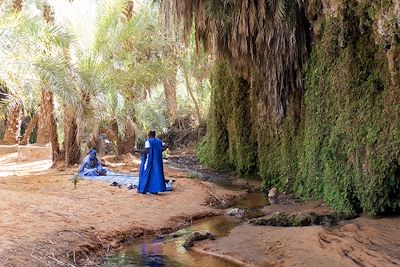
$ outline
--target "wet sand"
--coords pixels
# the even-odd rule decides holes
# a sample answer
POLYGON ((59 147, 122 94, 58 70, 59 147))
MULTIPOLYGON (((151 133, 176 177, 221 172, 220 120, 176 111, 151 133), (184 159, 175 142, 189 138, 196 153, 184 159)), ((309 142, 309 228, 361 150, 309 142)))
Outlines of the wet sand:
POLYGON ((233 229, 227 237, 221 237, 214 241, 203 241, 195 246, 195 251, 212 255, 227 259, 234 259, 243 265, 250 266, 333 266, 400 266, 400 218, 393 218, 373 219, 364 217, 349 221, 344 221, 333 227, 312 226, 302 227, 284 227, 256 226, 246 223, 233 229))

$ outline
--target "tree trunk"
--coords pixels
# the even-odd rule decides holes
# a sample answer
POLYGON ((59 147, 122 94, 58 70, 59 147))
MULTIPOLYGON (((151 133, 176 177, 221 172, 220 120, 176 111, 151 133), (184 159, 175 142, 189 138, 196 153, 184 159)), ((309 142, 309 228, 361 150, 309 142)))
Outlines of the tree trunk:
POLYGON ((168 114, 170 123, 172 125, 176 122, 177 112, 176 88, 176 76, 174 76, 164 81, 163 85, 164 87, 164 91, 166 99, 167 107, 168 114))
POLYGON ((128 117, 126 118, 125 129, 125 136, 124 138, 119 144, 118 150, 120 154, 125 154, 131 152, 131 151, 135 146, 136 139, 134 125, 133 121, 128 117))
POLYGON ((21 101, 17 101, 12 104, 7 117, 6 128, 6 129, 3 140, 3 144, 11 145, 14 144, 18 144, 18 137, 19 137, 22 119, 23 108, 22 103, 21 101))
POLYGON ((61 160, 60 155, 60 149, 58 141, 57 125, 56 123, 54 105, 54 97, 52 92, 47 90, 43 90, 41 98, 41 105, 39 111, 38 121, 37 144, 39 145, 43 145, 51 143, 52 151, 52 155, 53 161, 61 160))
POLYGON ((123 12, 125 21, 128 22, 130 21, 133 15, 134 5, 134 4, 133 0, 130 0, 126 2, 125 7, 123 12))
POLYGON ((26 129, 23 137, 21 141, 20 142, 21 145, 27 145, 29 141, 29 139, 34 129, 38 123, 38 113, 35 113, 28 125, 27 129, 26 129))
POLYGON ((78 127, 76 121, 76 115, 74 110, 70 107, 65 107, 64 118, 64 158, 66 166, 75 164, 80 162, 80 147, 79 143, 77 139, 78 127))
POLYGON ((47 3, 44 3, 43 8, 42 14, 44 19, 45 19, 46 23, 51 24, 55 23, 54 22, 54 13, 51 6, 47 3))
POLYGON ((53 93, 49 91, 45 91, 46 99, 47 99, 46 108, 47 106, 49 111, 47 120, 48 126, 49 137, 52 149, 52 153, 53 161, 55 162, 61 158, 62 158, 59 145, 58 138, 57 126, 56 122, 54 104, 54 100, 53 93))
POLYGON ((38 122, 37 143, 39 145, 45 145, 49 143, 50 141, 49 122, 49 118, 52 113, 53 115, 53 95, 49 92, 50 91, 42 90, 41 101, 41 105, 40 105, 38 122))
POLYGON ((23 0, 14 0, 12 1, 13 5, 13 9, 15 13, 20 13, 22 9, 23 4, 23 0))
POLYGON ((129 116, 127 116, 125 123, 125 136, 123 137, 119 134, 118 129, 118 124, 116 120, 113 121, 111 126, 113 134, 108 134, 110 138, 112 138, 114 143, 116 144, 117 154, 120 155, 128 153, 135 147, 136 141, 136 137, 135 133, 134 124, 132 120, 131 120, 129 116))
MULTIPOLYGON (((66 158, 60 150, 58 139, 57 125, 56 122, 54 104, 54 97, 52 92, 47 90, 42 90, 41 103, 41 113, 39 119, 38 135, 37 144, 47 144, 49 141, 51 144, 52 150, 53 166, 57 162, 61 161, 66 158)), ((54 13, 51 6, 47 3, 44 3, 43 8, 43 12, 42 14, 47 24, 54 25, 54 13)))
POLYGON ((114 119, 111 123, 111 127, 113 134, 109 136, 113 139, 112 140, 116 147, 117 153, 119 156, 122 152, 121 150, 122 144, 122 140, 119 133, 118 128, 118 124, 116 119, 114 119))
POLYGON ((199 126, 201 119, 201 115, 198 103, 195 97, 191 87, 187 71, 183 68, 184 79, 186 84, 186 87, 192 100, 194 103, 196 112, 197 122, 197 126, 199 126))
MULTIPOLYGON (((50 116, 54 113, 53 94, 46 90, 42 90, 40 110, 39 117, 37 137, 37 145, 44 145, 50 143, 50 116)), ((54 13, 50 5, 44 2, 42 13, 42 15, 47 24, 53 24, 54 20, 54 13)), ((46 53, 50 53, 48 47, 46 53)))

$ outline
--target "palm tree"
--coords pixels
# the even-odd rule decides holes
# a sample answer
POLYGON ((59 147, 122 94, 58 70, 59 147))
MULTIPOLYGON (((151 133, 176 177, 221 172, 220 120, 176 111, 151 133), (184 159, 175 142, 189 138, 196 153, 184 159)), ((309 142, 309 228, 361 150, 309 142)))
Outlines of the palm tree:
MULTIPOLYGON (((39 99, 39 95, 44 85, 44 80, 53 75, 53 73, 47 71, 43 66, 43 62, 47 62, 54 56, 52 63, 53 67, 58 66, 57 55, 49 55, 43 52, 50 46, 54 49, 58 49, 66 46, 70 37, 58 28, 50 25, 43 25, 38 19, 29 19, 19 14, 9 14, 5 10, 0 19, 0 28, 2 29, 0 41, 0 46, 3 48, 0 53, 2 73, 0 74, 0 78, 4 83, 8 89, 8 93, 7 101, 12 112, 7 116, 9 124, 8 131, 12 134, 7 134, 5 142, 10 143, 11 141, 10 136, 18 136, 19 130, 18 123, 20 116, 21 105, 27 110, 31 110, 32 115, 37 113, 37 106, 39 99), (12 105, 13 101, 17 101, 22 104, 17 105, 12 105), (18 112, 12 110, 19 110, 18 112)), ((42 98, 47 99, 51 99, 51 93, 47 92, 42 98)), ((24 144, 29 138, 29 132, 24 139, 24 144)), ((30 129, 35 128, 32 124, 30 129)), ((50 130, 52 126, 47 125, 50 130)), ((16 140, 11 142, 16 144, 16 140)), ((51 115, 53 113, 47 112, 51 115)), ((13 137, 12 140, 17 138, 13 137)))
MULTIPOLYGON (((22 103, 18 99, 13 103, 11 104, 8 113, 6 124, 6 129, 3 140, 3 144, 16 144, 18 143, 18 139, 20 132, 23 110, 22 103)), ((22 0, 13 0, 13 9, 16 14, 20 13, 22 9, 22 0)))
MULTIPOLYGON (((41 101, 40 110, 38 116, 38 121, 37 144, 47 144, 50 140, 52 149, 52 157, 55 162, 60 161, 63 157, 60 151, 58 139, 57 124, 56 124, 54 104, 54 98, 53 94, 50 90, 42 89, 41 101)), ((54 24, 54 13, 51 8, 51 6, 45 3, 43 6, 43 17, 47 24, 52 25, 54 24)), ((49 51, 46 52, 49 53, 49 51)))
MULTIPOLYGON (((169 116, 170 125, 176 124, 177 116, 177 101, 176 97, 177 75, 177 59, 179 56, 179 48, 180 43, 178 39, 177 32, 178 30, 174 28, 173 21, 172 17, 166 16, 162 16, 163 24, 163 30, 166 36, 170 42, 168 46, 165 47, 164 55, 170 59, 171 63, 171 73, 163 82, 165 96, 166 100, 168 116, 169 116)), ((171 6, 165 7, 166 8, 171 11, 171 6)))
POLYGON ((7 124, 6 129, 3 140, 3 144, 10 145, 17 144, 19 136, 21 124, 21 120, 23 112, 23 106, 21 101, 17 100, 10 105, 9 112, 7 118, 7 124))
POLYGON ((38 122, 38 117, 39 119, 38 113, 35 113, 31 119, 27 127, 23 136, 23 137, 19 143, 21 145, 27 145, 30 137, 35 127, 37 126, 38 122))
MULTIPOLYGON (((53 106, 54 106, 52 93, 48 90, 42 89, 39 114, 38 117, 37 145, 44 145, 50 142, 49 122, 53 120, 49 117, 53 116, 54 112, 53 106)), ((42 13, 43 17, 47 24, 54 24, 54 12, 52 12, 51 8, 48 4, 44 4, 42 13)), ((46 52, 49 53, 49 51, 46 52)))
POLYGON ((39 132, 46 133, 45 141, 49 137, 52 144, 53 154, 57 161, 63 161, 67 164, 79 162, 81 141, 85 139, 93 141, 101 130, 99 125, 114 125, 116 139, 115 143, 119 146, 118 150, 122 153, 129 151, 135 140, 135 112, 139 108, 143 93, 164 81, 169 69, 168 64, 162 56, 160 46, 164 48, 165 39, 154 10, 148 7, 127 19, 122 16, 126 1, 115 1, 110 7, 110 2, 96 4, 99 14, 93 41, 89 47, 80 47, 80 42, 71 42, 71 36, 60 27, 52 24, 52 13, 49 6, 44 5, 43 16, 48 23, 37 21, 33 23, 21 15, 14 21, 15 15, 9 15, 0 18, 0 29, 3 21, 7 31, 0 31, 0 46, 7 48, 0 51, 0 66, 2 70, 0 77, 10 89, 9 100, 22 96, 23 107, 29 107, 29 100, 36 99, 30 113, 35 115, 24 139, 24 144, 28 140, 30 132, 38 116, 39 132), (59 118, 60 125, 63 129, 63 148, 59 148, 55 116, 59 118), (56 101, 59 107, 55 115, 53 101, 56 101), (12 67, 18 64, 19 68, 12 67), (74 49, 70 49, 73 44, 74 49))
MULTIPOLYGON (((135 144, 134 114, 137 102, 142 101, 144 92, 163 81, 169 69, 165 65, 160 52, 166 41, 162 33, 159 21, 154 10, 150 7, 146 6, 132 16, 127 16, 132 13, 130 4, 125 1, 118 1, 112 5, 100 6, 98 22, 93 44, 86 55, 81 58, 79 73, 93 73, 95 69, 98 74, 93 76, 85 74, 84 77, 96 77, 92 80, 86 79, 86 84, 97 84, 91 91, 93 96, 93 105, 96 101, 106 109, 99 111, 95 108, 93 113, 92 120, 99 121, 108 121, 114 134, 118 153, 125 153, 131 150, 135 144), (100 62, 97 58, 106 58, 110 60, 100 62)), ((91 138, 98 135, 99 127, 92 127, 94 132, 90 133, 91 138)))

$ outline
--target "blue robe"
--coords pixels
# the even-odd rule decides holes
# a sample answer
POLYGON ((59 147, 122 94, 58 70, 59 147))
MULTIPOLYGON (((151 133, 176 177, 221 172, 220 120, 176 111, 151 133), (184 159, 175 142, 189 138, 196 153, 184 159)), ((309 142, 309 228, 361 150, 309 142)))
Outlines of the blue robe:
POLYGON ((166 187, 164 174, 163 170, 162 147, 163 149, 162 141, 158 139, 154 138, 147 139, 150 144, 150 148, 148 149, 147 160, 147 165, 145 169, 146 154, 142 154, 141 158, 141 162, 139 174, 139 179, 138 192, 146 194, 147 192, 154 193, 162 192, 166 191, 166 187))
POLYGON ((105 173, 107 172, 107 169, 103 168, 102 166, 96 157, 91 157, 91 155, 87 155, 84 159, 81 165, 79 173, 80 176, 99 176, 98 170, 99 171, 105 173))

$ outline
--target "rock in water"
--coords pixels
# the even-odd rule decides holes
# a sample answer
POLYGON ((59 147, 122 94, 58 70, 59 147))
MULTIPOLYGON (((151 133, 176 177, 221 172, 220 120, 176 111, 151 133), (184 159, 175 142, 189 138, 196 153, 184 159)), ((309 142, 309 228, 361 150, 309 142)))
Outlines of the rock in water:
POLYGON ((284 212, 276 212, 274 213, 261 218, 257 218, 250 221, 253 225, 258 225, 273 226, 286 227, 291 226, 290 219, 288 214, 284 212))
POLYGON ((268 194, 268 198, 276 198, 278 193, 277 187, 276 189, 275 187, 270 189, 268 194))
POLYGON ((215 240, 216 236, 210 232, 201 233, 196 231, 197 232, 194 232, 187 238, 185 242, 182 246, 186 249, 187 249, 193 246, 195 241, 199 241, 207 239, 215 240))
POLYGON ((237 208, 234 208, 227 210, 226 214, 230 216, 234 216, 240 218, 244 217, 246 213, 244 210, 237 208))

